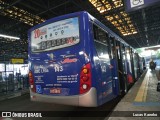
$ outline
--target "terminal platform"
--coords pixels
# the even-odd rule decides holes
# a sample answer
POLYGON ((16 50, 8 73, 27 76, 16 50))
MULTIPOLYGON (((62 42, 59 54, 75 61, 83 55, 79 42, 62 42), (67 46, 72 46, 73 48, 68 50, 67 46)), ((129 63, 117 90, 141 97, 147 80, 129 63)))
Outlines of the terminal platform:
POLYGON ((149 68, 146 73, 146 74, 144 73, 141 77, 134 85, 124 97, 117 105, 114 109, 112 113, 109 118, 104 119, 107 120, 128 120, 160 120, 160 117, 156 117, 159 116, 160 116, 160 92, 157 91, 157 85, 160 77, 159 70, 151 71, 149 68), (117 117, 117 115, 113 115, 119 112, 121 117, 117 117), (125 112, 120 112, 120 111, 124 111, 125 112), (125 113, 126 111, 126 115, 125 113))

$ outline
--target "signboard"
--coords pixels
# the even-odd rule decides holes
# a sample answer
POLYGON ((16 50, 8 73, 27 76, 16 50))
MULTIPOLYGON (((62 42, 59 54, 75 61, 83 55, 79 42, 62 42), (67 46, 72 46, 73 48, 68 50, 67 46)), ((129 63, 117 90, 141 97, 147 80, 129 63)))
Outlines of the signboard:
POLYGON ((125 0, 125 6, 126 12, 129 12, 144 8, 155 4, 158 2, 160 2, 160 0, 125 0))
POLYGON ((11 61, 12 64, 23 64, 24 63, 24 59, 18 58, 12 58, 11 61))
POLYGON ((131 8, 137 7, 143 5, 144 5, 144 0, 130 0, 130 4, 131 8))
POLYGON ((32 52, 41 52, 58 49, 74 45, 78 43, 79 43, 79 22, 78 17, 73 17, 75 18, 71 18, 62 20, 56 22, 50 23, 46 25, 36 29, 31 32, 31 48, 32 52))

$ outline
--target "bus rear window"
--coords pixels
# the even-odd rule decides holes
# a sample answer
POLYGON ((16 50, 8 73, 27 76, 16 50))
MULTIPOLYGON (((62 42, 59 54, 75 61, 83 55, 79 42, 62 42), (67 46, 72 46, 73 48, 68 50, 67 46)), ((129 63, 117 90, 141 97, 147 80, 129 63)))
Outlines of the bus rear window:
POLYGON ((31 51, 34 52, 41 52, 53 50, 62 48, 71 46, 76 44, 79 43, 80 39, 79 38, 79 21, 78 17, 73 17, 75 18, 71 18, 63 20, 48 24, 32 31, 31 34, 31 51))

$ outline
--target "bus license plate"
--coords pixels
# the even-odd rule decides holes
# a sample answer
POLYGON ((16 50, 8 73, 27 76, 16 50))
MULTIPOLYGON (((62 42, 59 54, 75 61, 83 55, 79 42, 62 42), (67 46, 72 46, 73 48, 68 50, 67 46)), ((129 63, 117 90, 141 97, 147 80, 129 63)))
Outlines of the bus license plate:
POLYGON ((52 88, 51 90, 50 88, 50 93, 55 94, 60 94, 61 93, 61 89, 59 88, 52 88))

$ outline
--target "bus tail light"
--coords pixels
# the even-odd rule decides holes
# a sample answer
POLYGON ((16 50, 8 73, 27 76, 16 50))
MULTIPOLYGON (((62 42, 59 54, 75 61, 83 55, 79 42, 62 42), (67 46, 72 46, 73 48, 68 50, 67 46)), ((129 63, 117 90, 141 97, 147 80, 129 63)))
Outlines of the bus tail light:
POLYGON ((29 71, 29 79, 30 87, 32 92, 36 92, 36 89, 35 88, 33 75, 31 71, 29 71))
POLYGON ((91 87, 91 64, 89 63, 85 65, 84 65, 81 70, 80 77, 80 94, 82 94, 88 91, 91 87))

